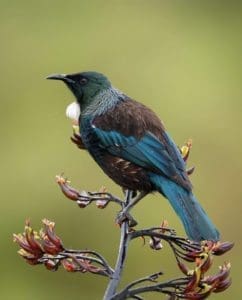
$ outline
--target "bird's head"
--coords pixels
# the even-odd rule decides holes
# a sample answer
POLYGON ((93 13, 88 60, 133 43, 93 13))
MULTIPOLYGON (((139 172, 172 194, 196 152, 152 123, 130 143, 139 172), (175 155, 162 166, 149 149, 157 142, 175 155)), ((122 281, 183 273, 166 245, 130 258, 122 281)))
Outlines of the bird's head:
POLYGON ((111 83, 103 74, 95 72, 87 71, 89 72, 84 72, 72 74, 57 74, 49 75, 46 79, 59 80, 64 82, 73 93, 79 106, 82 111, 89 106, 97 95, 101 92, 111 87, 111 83))

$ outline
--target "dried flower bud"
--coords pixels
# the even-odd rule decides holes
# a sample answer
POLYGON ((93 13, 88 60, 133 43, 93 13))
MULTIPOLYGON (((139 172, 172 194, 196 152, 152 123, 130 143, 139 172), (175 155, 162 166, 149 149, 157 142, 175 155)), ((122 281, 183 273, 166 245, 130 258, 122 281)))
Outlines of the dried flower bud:
POLYGON ((212 291, 211 290, 207 290, 209 291, 203 293, 197 292, 193 292, 185 294, 182 298, 184 299, 191 300, 201 300, 205 299, 210 295, 212 291))
POLYGON ((100 195, 99 193, 99 195, 100 199, 96 201, 96 206, 101 209, 104 209, 109 203, 109 201, 106 192, 107 194, 107 188, 104 186, 102 186, 99 190, 100 195))
POLYGON ((186 265, 179 261, 178 260, 178 264, 177 262, 179 268, 182 272, 183 274, 188 275, 189 274, 189 270, 186 265))
POLYGON ((56 177, 56 181, 59 185, 61 189, 65 196, 71 200, 76 201, 79 197, 79 191, 69 186, 67 179, 66 179, 61 175, 57 175, 56 177))
POLYGON ((229 263, 224 263, 223 265, 219 267, 220 271, 218 275, 220 280, 221 281, 222 281, 228 278, 229 274, 230 274, 231 264, 229 263))
POLYGON ((218 255, 218 256, 223 254, 227 252, 233 248, 234 244, 235 243, 227 242, 218 242, 213 246, 212 250, 214 255, 218 255))
POLYGON ((20 247, 21 248, 27 252, 33 254, 35 254, 35 250, 31 248, 31 247, 27 241, 24 235, 22 234, 14 234, 13 237, 13 241, 17 243, 20 247))
POLYGON ((189 262, 195 262, 197 258, 199 255, 200 254, 196 251, 190 251, 185 253, 184 259, 189 262))
POLYGON ((49 241, 51 245, 52 244, 53 244, 57 252, 57 253, 63 251, 64 249, 61 239, 56 235, 54 231, 55 223, 49 220, 45 219, 42 220, 42 221, 45 227, 45 234, 49 241))
POLYGON ((99 273, 104 271, 106 271, 92 264, 90 260, 89 260, 87 256, 87 259, 81 259, 75 262, 79 265, 79 271, 81 271, 83 273, 88 272, 95 273, 99 273))
POLYGON ((46 239, 45 237, 42 241, 43 248, 45 252, 45 253, 53 255, 57 255, 60 251, 61 253, 61 250, 48 240, 47 236, 46 239))
POLYGON ((71 272, 76 272, 78 268, 78 267, 75 262, 72 262, 74 261, 70 258, 66 258, 68 259, 63 259, 61 262, 62 265, 66 271, 71 272))
POLYGON ((29 226, 25 226, 25 236, 27 241, 31 248, 31 249, 35 251, 35 253, 39 253, 41 256, 43 252, 41 245, 39 241, 40 238, 38 234, 29 226))
POLYGON ((193 174, 195 169, 194 165, 193 167, 188 168, 186 171, 187 175, 189 176, 193 174))
POLYGON ((100 199, 96 201, 96 205, 99 209, 103 209, 106 208, 107 204, 108 206, 109 201, 108 200, 100 199))
POLYGON ((149 243, 150 248, 154 250, 160 250, 164 247, 163 246, 161 242, 161 239, 156 237, 151 237, 149 243))
POLYGON ((35 265, 39 264, 39 260, 38 262, 39 257, 35 256, 35 255, 28 252, 21 248, 22 249, 18 250, 18 254, 22 256, 26 261, 28 263, 31 265, 35 265))
POLYGON ((185 295, 186 294, 194 290, 198 287, 198 285, 200 278, 200 271, 197 269, 196 271, 195 269, 190 277, 190 279, 184 291, 185 295))
POLYGON ((232 282, 230 278, 228 278, 223 281, 217 284, 213 292, 217 293, 225 291, 231 284, 232 282))
POLYGON ((39 240, 40 237, 33 230, 30 226, 30 224, 29 219, 26 223, 25 230, 23 234, 14 234, 13 237, 14 242, 18 244, 22 251, 19 254, 29 261, 34 261, 39 258, 43 256, 43 250, 41 244, 39 240))
POLYGON ((84 200, 77 200, 77 203, 80 208, 84 208, 90 204, 90 201, 84 200))
POLYGON ((44 264, 46 268, 47 269, 51 271, 57 271, 59 265, 59 261, 57 260, 52 260, 50 259, 46 261, 45 260, 44 264))

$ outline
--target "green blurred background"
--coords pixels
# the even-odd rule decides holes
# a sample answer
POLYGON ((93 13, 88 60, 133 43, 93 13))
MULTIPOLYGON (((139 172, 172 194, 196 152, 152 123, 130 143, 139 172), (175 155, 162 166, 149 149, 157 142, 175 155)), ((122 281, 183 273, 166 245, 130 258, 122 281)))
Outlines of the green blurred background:
MULTIPOLYGON (((86 70, 95 70, 105 73, 118 88, 154 109, 163 120, 176 142, 181 145, 189 138, 194 139, 190 163, 197 167, 192 178, 196 194, 222 233, 223 240, 236 241, 236 248, 216 263, 221 263, 225 259, 232 262, 233 285, 226 293, 215 295, 211 299, 239 299, 241 284, 241 235, 242 219, 241 182, 242 160, 241 154, 242 140, 241 131, 242 93, 241 86, 242 12, 240 1, 160 1, 156 0, 84 1, 76 0, 8 1, 0 0, 0 51, 1 155, 1 160, 0 277, 0 299, 101 299, 107 283, 106 279, 89 275, 71 274, 61 270, 55 273, 50 272, 41 267, 30 267, 16 254, 17 248, 12 241, 12 232, 22 232, 25 218, 30 217, 35 228, 39 228, 42 218, 46 217, 57 222, 56 230, 62 237, 67 247, 80 248, 91 248, 99 251, 114 264, 118 245, 119 231, 113 222, 118 208, 112 205, 103 211, 96 209, 95 205, 82 210, 64 198, 55 182, 55 175, 63 171, 71 179, 74 186, 95 191, 103 184, 113 192, 120 195, 120 189, 105 176, 85 152, 81 152, 68 141, 72 131, 71 126, 64 113, 66 107, 74 98, 60 82, 50 82, 43 79, 50 73, 61 72, 65 73, 86 70)), ((179 274, 168 248, 158 252, 153 252, 139 240, 131 244, 123 282, 161 270, 171 277, 179 274)), ((160 196, 150 195, 133 210, 141 228, 159 224, 164 218, 169 220, 169 224, 183 234, 182 226, 167 202, 160 196)), ((161 299, 156 295, 149 295, 148 299, 161 299)))

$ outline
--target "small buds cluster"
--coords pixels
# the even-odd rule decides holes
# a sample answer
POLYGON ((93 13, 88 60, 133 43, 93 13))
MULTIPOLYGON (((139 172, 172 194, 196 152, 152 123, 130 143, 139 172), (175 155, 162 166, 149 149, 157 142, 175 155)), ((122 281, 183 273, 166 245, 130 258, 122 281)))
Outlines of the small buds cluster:
POLYGON ((42 245, 44 252, 50 254, 55 255, 63 251, 64 249, 61 239, 56 235, 54 231, 55 223, 49 220, 45 219, 43 219, 42 222, 44 226, 44 229, 40 230, 40 236, 42 245))
POLYGON ((14 241, 20 246, 20 250, 18 252, 28 263, 32 265, 39 264, 41 259, 45 253, 52 255, 58 254, 60 252, 64 250, 61 239, 54 233, 54 228, 55 224, 47 219, 43 219, 44 229, 42 229, 38 232, 34 231, 30 224, 29 220, 26 221, 24 233, 20 234, 14 234, 14 241))
POLYGON ((217 274, 213 275, 206 276, 206 272, 211 268, 213 261, 213 255, 221 255, 225 253, 230 250, 233 246, 233 244, 228 242, 216 242, 206 241, 201 243, 200 249, 189 250, 186 254, 181 256, 176 253, 176 257, 178 262, 178 266, 180 269, 189 279, 188 283, 183 287, 176 294, 178 298, 187 299, 204 299, 208 297, 211 293, 217 293, 221 292, 225 290, 229 287, 231 283, 231 279, 229 277, 231 265, 229 263, 225 263, 219 267, 219 271, 217 274), (188 269, 186 265, 179 260, 179 257, 188 262, 195 262, 195 269, 188 269))
POLYGON ((79 272, 83 273, 88 272, 108 276, 113 272, 99 254, 98 256, 94 251, 80 250, 77 251, 65 249, 61 239, 54 232, 55 223, 46 219, 42 220, 43 228, 38 232, 33 230, 29 221, 26 221, 24 232, 21 234, 14 234, 13 239, 19 245, 20 249, 18 252, 26 261, 28 263, 32 265, 42 264, 49 270, 56 271, 61 264, 67 272, 79 272))
MULTIPOLYGON (((134 238, 141 237, 145 240, 145 236, 150 238, 149 246, 155 250, 159 250, 163 248, 163 242, 167 242, 174 254, 180 271, 185 275, 185 277, 179 278, 166 283, 165 288, 163 283, 158 283, 153 286, 149 286, 149 291, 156 291, 159 289, 159 293, 165 293, 169 295, 170 299, 204 299, 213 293, 217 293, 222 292, 228 288, 231 284, 231 280, 229 277, 231 265, 228 262, 219 267, 219 272, 214 275, 206 275, 211 269, 214 256, 220 256, 232 249, 234 243, 226 242, 216 242, 210 241, 194 242, 176 235, 175 231, 169 228, 167 221, 163 221, 160 227, 156 227, 137 231, 133 230, 130 234, 132 239, 134 238), (194 267, 190 267, 192 263, 194 267)), ((148 276, 146 280, 151 281, 148 276)))
POLYGON ((186 252, 176 252, 176 249, 173 249, 176 255, 181 258, 189 262, 197 262, 197 260, 205 259, 206 258, 210 259, 212 255, 214 255, 219 256, 224 254, 233 248, 234 244, 230 242, 223 242, 217 241, 219 242, 208 241, 204 241, 200 243, 202 244, 196 243, 191 243, 189 246, 189 242, 188 239, 186 242, 184 241, 183 249, 185 245, 187 242, 187 250, 184 251, 186 252))
POLYGON ((57 175, 56 177, 56 181, 60 187, 61 190, 66 197, 71 200, 75 201, 80 208, 84 208, 86 207, 93 202, 97 202, 96 203, 97 208, 102 209, 106 208, 106 206, 112 201, 117 203, 122 206, 122 201, 114 197, 110 194, 108 193, 106 188, 103 186, 100 188, 98 192, 93 192, 79 191, 76 189, 70 186, 70 181, 69 181, 61 175, 57 175))

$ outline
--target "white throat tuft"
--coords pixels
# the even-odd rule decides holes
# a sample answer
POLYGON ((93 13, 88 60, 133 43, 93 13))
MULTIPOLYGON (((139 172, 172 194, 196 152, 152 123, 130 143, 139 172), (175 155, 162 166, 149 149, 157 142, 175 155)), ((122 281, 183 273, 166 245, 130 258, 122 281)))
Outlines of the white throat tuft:
POLYGON ((78 122, 80 116, 80 112, 81 113, 79 104, 76 102, 72 102, 74 103, 69 104, 67 108, 66 109, 66 116, 71 119, 77 122, 78 122))

